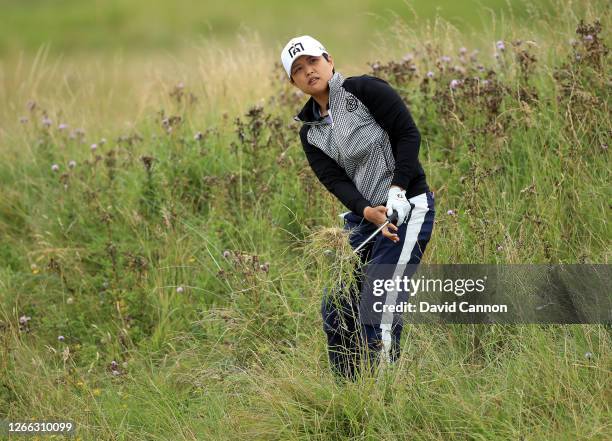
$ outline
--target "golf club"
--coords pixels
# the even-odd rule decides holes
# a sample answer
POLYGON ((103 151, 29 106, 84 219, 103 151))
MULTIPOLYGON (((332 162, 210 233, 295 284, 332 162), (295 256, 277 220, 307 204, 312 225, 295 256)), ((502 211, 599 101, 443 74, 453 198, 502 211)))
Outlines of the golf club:
POLYGON ((398 214, 397 210, 393 210, 393 212, 382 225, 377 228, 368 238, 364 240, 364 242, 354 249, 354 253, 356 254, 360 249, 364 247, 366 243, 367 243, 381 231, 387 224, 392 223, 395 225, 398 219, 398 214))

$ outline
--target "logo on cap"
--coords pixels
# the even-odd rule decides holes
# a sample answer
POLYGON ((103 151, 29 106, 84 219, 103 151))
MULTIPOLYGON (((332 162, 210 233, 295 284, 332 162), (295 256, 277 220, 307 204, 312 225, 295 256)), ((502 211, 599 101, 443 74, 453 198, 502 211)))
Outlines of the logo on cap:
POLYGON ((295 56, 298 52, 302 52, 304 49, 304 48, 301 42, 297 42, 299 43, 294 43, 290 48, 289 46, 288 52, 291 58, 294 58, 295 56))

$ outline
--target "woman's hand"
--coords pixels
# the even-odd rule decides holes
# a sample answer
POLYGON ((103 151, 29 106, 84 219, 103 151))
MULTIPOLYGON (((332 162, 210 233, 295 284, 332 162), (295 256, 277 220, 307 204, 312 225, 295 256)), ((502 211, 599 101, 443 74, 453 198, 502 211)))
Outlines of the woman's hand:
MULTIPOLYGON (((364 218, 374 224, 379 226, 386 222, 387 218, 386 211, 387 213, 387 208, 382 205, 374 207, 367 206, 364 210, 363 214, 364 218)), ((397 232, 398 227, 392 223, 388 223, 381 231, 384 236, 397 243, 400 240, 398 235, 390 231, 390 228, 397 232)))

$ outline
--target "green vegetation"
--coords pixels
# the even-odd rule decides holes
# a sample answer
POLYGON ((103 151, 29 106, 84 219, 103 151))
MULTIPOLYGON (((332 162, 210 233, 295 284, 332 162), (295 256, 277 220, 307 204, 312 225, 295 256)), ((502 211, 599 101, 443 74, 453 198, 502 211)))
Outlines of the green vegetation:
MULTIPOLYGON (((341 386, 330 375, 319 310, 322 291, 350 269, 344 258, 349 252, 336 215, 345 209, 319 184, 305 160, 292 116, 305 100, 283 78, 275 49, 246 45, 241 59, 230 49, 153 58, 159 67, 136 57, 93 65, 47 60, 44 50, 36 59, 9 66, 1 80, 0 199, 0 418, 71 419, 78 425, 77 439, 466 440, 601 440, 610 438, 610 334, 607 326, 503 326, 499 325, 405 326, 401 362, 373 377, 341 386)), ((458 30, 441 21, 418 28, 394 28, 388 54, 369 65, 367 73, 387 79, 404 96, 422 134, 421 159, 436 199, 436 224, 423 263, 609 263, 610 227, 609 9, 603 0, 577 5, 567 0, 553 15, 534 12, 530 22, 508 22, 505 33, 487 31, 469 46, 458 30)), ((366 71, 353 65, 338 68, 345 76, 366 71)))
MULTIPOLYGON (((413 11, 418 11, 419 20, 432 19, 438 14, 461 29, 483 30, 493 10, 523 20, 529 16, 530 3, 518 0, 497 0, 482 2, 475 0, 429 2, 422 0, 408 2, 401 0, 354 0, 350 2, 330 2, 315 0, 307 3, 280 1, 255 2, 243 0, 229 2, 196 2, 177 0, 172 2, 136 0, 124 1, 85 2, 74 0, 35 1, 3 0, 0 33, 0 56, 20 50, 36 51, 42 43, 50 43, 52 53, 96 52, 120 49, 130 52, 172 50, 194 40, 210 40, 216 44, 232 42, 237 34, 246 29, 258 32, 267 46, 278 45, 278 41, 287 40, 292 34, 313 33, 345 56, 357 56, 365 50, 375 50, 377 45, 372 41, 372 33, 386 34, 395 17, 411 22, 417 21, 413 11)), ((550 0, 540 0, 536 3, 551 9, 550 0)))

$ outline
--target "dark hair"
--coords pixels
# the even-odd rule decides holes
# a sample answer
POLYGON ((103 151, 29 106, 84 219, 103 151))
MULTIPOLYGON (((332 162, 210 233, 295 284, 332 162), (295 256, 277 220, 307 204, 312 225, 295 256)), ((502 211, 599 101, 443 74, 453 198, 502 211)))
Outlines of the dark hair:
MULTIPOLYGON (((328 54, 327 53, 323 53, 322 55, 326 60, 327 61, 329 62, 328 54)), ((335 68, 332 68, 332 74, 335 74, 335 68)))
MULTIPOLYGON (((326 60, 327 61, 329 62, 329 57, 327 53, 323 53, 322 55, 326 60)), ((332 68, 332 74, 335 74, 335 68, 332 68)), ((293 84, 293 79, 291 75, 290 78, 290 80, 293 84)))

